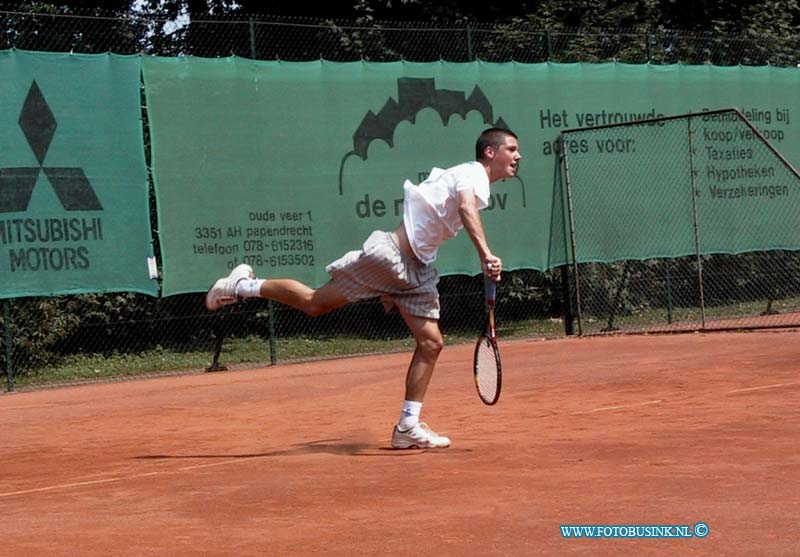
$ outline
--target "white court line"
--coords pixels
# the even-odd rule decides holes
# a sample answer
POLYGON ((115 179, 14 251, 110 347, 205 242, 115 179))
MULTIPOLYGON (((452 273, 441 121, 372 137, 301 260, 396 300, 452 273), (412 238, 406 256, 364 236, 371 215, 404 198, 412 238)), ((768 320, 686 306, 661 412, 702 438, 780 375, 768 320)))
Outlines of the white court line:
POLYGON ((58 485, 17 491, 14 492, 0 493, 0 498, 33 493, 44 492, 73 487, 77 487, 107 483, 119 481, 124 478, 110 478, 106 479, 72 483, 58 485))
POLYGON ((800 385, 800 382, 791 382, 789 383, 785 383, 768 385, 745 388, 728 391, 727 395, 728 394, 747 392, 761 390, 777 388, 783 387, 787 386, 800 385))
POLYGON ((46 492, 72 488, 104 484, 160 475, 172 474, 192 470, 219 466, 242 462, 261 458, 265 458, 270 455, 264 455, 262 456, 256 456, 240 458, 232 460, 181 467, 173 470, 157 471, 103 479, 61 484, 12 492, 0 493, 0 498, 10 497, 12 496, 46 492))
POLYGON ((615 410, 639 407, 649 405, 660 404, 664 400, 652 400, 654 401, 649 401, 624 405, 601 407, 586 411, 574 412, 573 411, 572 415, 593 413, 597 412, 615 410))

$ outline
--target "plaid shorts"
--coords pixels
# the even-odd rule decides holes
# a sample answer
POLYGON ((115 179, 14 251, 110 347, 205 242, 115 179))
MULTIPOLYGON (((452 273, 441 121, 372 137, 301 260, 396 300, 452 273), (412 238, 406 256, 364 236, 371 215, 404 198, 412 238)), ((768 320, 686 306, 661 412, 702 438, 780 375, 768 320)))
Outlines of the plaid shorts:
POLYGON ((415 259, 402 254, 392 235, 383 231, 375 231, 368 238, 360 251, 351 251, 327 266, 326 270, 331 276, 334 283, 345 297, 351 302, 379 296, 387 312, 391 311, 395 306, 412 315, 439 320, 440 308, 437 286, 439 278, 437 270, 431 265, 426 265, 415 259))

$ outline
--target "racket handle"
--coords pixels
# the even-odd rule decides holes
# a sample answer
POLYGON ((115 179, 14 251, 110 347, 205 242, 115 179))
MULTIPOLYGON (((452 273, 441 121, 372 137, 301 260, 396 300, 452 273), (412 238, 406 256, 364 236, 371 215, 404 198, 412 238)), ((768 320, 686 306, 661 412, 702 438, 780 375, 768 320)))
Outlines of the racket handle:
POLYGON ((488 277, 485 277, 485 291, 486 301, 488 305, 492 306, 495 304, 496 294, 496 281, 488 277))

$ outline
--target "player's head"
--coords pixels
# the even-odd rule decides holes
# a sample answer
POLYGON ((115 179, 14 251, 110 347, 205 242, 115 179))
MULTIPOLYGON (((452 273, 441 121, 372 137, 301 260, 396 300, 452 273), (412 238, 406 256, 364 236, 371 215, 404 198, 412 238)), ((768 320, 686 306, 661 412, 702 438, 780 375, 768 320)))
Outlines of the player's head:
POLYGON ((476 160, 489 167, 491 181, 512 177, 516 174, 518 163, 521 158, 517 135, 510 130, 501 128, 489 128, 481 133, 476 143, 476 160))
POLYGON ((490 157, 487 154, 487 149, 490 148, 496 151, 506 142, 507 138, 512 138, 518 141, 517 135, 509 129, 492 127, 485 130, 481 133, 477 140, 475 158, 479 161, 484 162, 490 157))

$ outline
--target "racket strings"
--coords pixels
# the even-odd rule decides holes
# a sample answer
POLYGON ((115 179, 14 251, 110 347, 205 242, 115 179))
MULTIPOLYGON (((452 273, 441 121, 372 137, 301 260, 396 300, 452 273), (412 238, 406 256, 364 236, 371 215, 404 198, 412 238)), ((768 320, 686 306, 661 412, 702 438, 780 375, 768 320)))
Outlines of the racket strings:
POLYGON ((484 399, 489 401, 494 400, 498 387, 498 366, 495 351, 489 339, 487 338, 482 338, 477 351, 476 366, 476 382, 480 396, 484 399))

